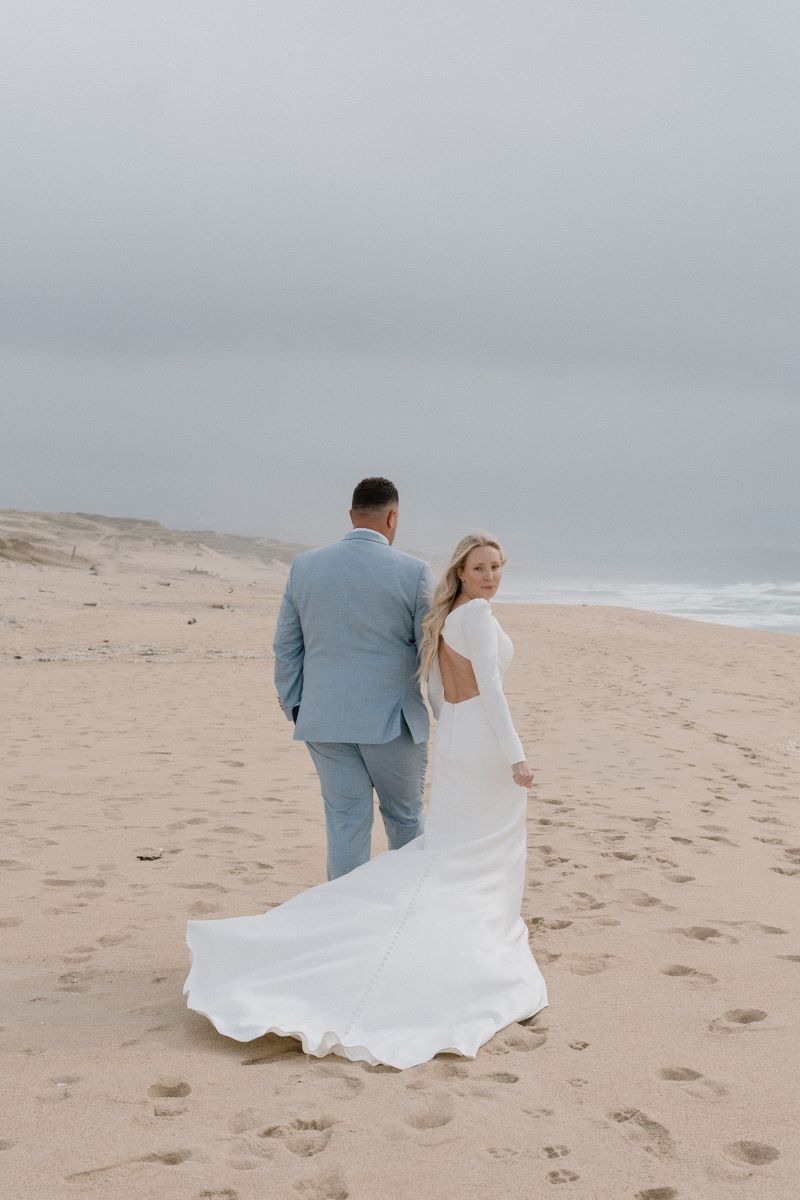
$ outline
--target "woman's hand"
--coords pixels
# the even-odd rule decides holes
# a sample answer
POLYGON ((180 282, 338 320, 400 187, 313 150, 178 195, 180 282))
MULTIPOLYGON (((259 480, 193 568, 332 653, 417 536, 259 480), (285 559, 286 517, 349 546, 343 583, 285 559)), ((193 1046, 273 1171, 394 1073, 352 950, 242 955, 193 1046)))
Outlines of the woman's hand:
POLYGON ((530 788, 533 784, 533 775, 526 761, 524 760, 511 766, 514 783, 523 788, 530 788))

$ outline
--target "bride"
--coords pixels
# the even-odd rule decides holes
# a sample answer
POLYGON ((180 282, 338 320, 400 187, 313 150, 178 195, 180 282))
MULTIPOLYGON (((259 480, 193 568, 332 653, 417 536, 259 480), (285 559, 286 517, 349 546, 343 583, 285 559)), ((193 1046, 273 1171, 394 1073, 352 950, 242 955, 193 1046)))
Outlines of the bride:
POLYGON ((345 875, 308 890, 260 915, 188 922, 186 939, 193 961, 183 989, 189 1008, 207 1017, 221 1034, 245 1042, 269 1032, 299 1038, 306 1053, 317 1056, 333 1053, 353 1060, 408 1069, 444 1051, 470 1057, 501 1028, 534 1015, 548 1004, 545 982, 529 948, 527 928, 520 914, 525 874, 527 789, 533 780, 502 689, 502 676, 513 656, 512 644, 493 615, 489 602, 497 591, 506 557, 500 544, 492 537, 473 533, 460 541, 433 598, 420 649, 420 671, 438 724, 432 758, 430 798, 424 833, 399 849, 383 853, 345 875))

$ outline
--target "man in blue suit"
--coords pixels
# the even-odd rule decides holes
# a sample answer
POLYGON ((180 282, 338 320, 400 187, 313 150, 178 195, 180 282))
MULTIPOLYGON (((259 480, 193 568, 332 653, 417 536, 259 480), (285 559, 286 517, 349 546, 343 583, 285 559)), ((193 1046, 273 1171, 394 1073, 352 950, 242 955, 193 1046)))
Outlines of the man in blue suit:
POLYGON ((401 847, 423 832, 422 796, 427 759, 429 718, 416 676, 422 621, 430 605, 434 585, 427 563, 392 548, 398 521, 398 491, 387 478, 366 478, 355 487, 350 513, 353 529, 335 544, 299 554, 293 562, 281 604, 274 641, 276 689, 283 712, 295 725, 294 739, 306 742, 320 779, 325 808, 328 843, 328 879, 340 876, 369 860, 375 790, 391 850, 401 847))

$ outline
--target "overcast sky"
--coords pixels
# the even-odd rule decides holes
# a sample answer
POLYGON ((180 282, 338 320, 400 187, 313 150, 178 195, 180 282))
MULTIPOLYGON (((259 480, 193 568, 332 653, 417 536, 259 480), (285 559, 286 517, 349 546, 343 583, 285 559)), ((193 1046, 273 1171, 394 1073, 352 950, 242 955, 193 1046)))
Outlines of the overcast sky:
POLYGON ((5 1, 0 22, 0 239, 0 507, 90 511, 311 542, 331 540, 345 529, 352 485, 365 474, 388 474, 401 488, 401 545, 438 551, 475 526, 499 533, 520 561, 595 550, 742 543, 800 548, 800 286, 800 7, 795 0, 526 0, 522 2, 327 0, 5 1))

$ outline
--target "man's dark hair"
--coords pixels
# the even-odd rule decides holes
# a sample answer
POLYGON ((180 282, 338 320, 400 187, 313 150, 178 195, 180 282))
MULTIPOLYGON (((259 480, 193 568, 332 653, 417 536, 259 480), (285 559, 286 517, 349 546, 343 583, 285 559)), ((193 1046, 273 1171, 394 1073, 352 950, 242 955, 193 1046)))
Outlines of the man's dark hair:
POLYGON ((351 506, 353 510, 363 512, 377 512, 399 503, 399 497, 397 489, 391 481, 382 477, 369 477, 358 483, 354 490, 351 506))

